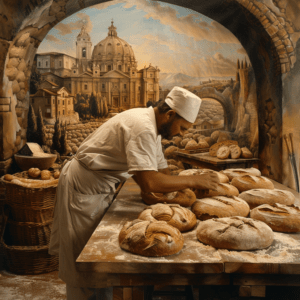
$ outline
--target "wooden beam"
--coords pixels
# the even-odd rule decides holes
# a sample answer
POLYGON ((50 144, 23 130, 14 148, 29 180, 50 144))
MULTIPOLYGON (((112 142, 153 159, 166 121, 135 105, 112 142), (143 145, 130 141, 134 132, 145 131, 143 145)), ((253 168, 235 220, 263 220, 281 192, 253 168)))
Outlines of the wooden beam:
POLYGON ((240 286, 239 291, 239 296, 242 297, 265 297, 266 295, 266 287, 264 286, 240 286))
POLYGON ((247 275, 235 274, 237 275, 232 275, 233 277, 233 285, 238 285, 243 286, 241 285, 252 286, 300 286, 300 276, 298 275, 267 275, 259 274, 247 275))

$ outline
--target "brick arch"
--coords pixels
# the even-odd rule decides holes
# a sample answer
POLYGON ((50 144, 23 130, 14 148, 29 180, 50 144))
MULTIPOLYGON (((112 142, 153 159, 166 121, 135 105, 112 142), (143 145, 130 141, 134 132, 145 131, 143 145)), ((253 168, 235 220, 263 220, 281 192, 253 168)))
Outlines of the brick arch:
POLYGON ((216 90, 215 88, 211 87, 205 87, 200 90, 197 94, 200 98, 210 98, 214 99, 219 102, 222 106, 224 111, 224 124, 225 130, 231 131, 232 123, 234 116, 234 112, 233 105, 231 101, 232 100, 227 97, 226 97, 216 90))

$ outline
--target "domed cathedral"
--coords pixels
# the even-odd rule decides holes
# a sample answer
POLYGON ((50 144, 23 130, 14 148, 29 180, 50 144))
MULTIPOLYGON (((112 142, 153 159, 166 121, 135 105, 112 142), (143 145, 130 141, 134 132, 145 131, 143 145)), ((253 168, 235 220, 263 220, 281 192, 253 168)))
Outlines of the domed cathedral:
MULTIPOLYGON (((109 105, 117 107, 122 107, 126 109, 134 107, 145 107, 148 101, 159 101, 159 69, 150 65, 140 70, 137 69, 137 62, 132 47, 125 41, 118 36, 117 29, 112 21, 108 31, 107 37, 96 45, 92 52, 92 44, 91 39, 84 25, 77 37, 76 46, 76 58, 67 65, 63 62, 59 64, 53 64, 54 68, 43 68, 45 65, 45 59, 54 59, 67 61, 69 56, 65 54, 57 53, 45 53, 37 55, 37 67, 42 74, 42 79, 50 81, 65 87, 74 95, 79 93, 84 94, 91 94, 92 92, 98 96, 105 97, 109 105), (64 67, 59 69, 54 67, 59 65, 64 67)), ((51 65, 50 60, 47 65, 51 65)))

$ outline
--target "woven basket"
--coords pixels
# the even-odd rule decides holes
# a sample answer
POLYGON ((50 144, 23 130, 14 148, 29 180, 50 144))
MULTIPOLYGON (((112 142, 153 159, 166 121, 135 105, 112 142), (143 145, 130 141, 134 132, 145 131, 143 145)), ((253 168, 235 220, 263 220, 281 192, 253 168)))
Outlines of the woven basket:
POLYGON ((3 234, 1 234, 1 242, 3 246, 5 257, 5 264, 7 269, 13 273, 23 275, 30 275, 46 273, 58 270, 59 259, 57 255, 53 256, 48 253, 49 245, 41 246, 11 246, 6 244, 6 239, 8 235, 4 225, 3 229, 3 234))
POLYGON ((38 246, 47 245, 50 241, 51 229, 52 225, 52 221, 48 221, 47 223, 40 223, 20 222, 16 222, 8 219, 6 226, 7 233, 9 237, 6 242, 10 245, 19 246, 38 246))
POLYGON ((44 223, 53 220, 53 218, 54 206, 50 207, 51 208, 40 209, 36 209, 24 208, 23 206, 11 205, 11 203, 9 204, 10 210, 8 215, 10 220, 22 222, 27 222, 44 223))
MULTIPOLYGON (((14 205, 21 206, 25 208, 36 209, 50 208, 55 206, 55 199, 57 184, 49 187, 43 187, 31 188, 23 187, 19 185, 6 181, 5 181, 2 176, 1 180, 5 183, 6 187, 6 198, 5 202, 9 205, 13 206, 14 205)), ((28 172, 27 171, 14 174, 17 177, 28 178, 28 172)), ((54 172, 53 170, 52 176, 54 172)))

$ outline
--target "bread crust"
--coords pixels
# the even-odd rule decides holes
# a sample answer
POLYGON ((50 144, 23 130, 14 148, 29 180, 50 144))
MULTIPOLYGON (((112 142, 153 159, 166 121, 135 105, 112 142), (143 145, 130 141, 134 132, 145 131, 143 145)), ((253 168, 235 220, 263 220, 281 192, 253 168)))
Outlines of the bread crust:
POLYGON ((210 169, 187 169, 189 170, 185 170, 178 174, 181 176, 184 176, 199 175, 210 173, 216 173, 218 176, 221 183, 228 183, 229 181, 229 177, 228 179, 227 175, 223 174, 220 172, 215 171, 210 169))
POLYGON ((221 170, 220 172, 228 177, 230 181, 235 177, 241 176, 244 175, 248 175, 261 176, 261 174, 260 170, 257 169, 252 167, 253 168, 247 168, 243 169, 239 168, 233 169, 229 169, 221 170))
POLYGON ((239 190, 234 186, 230 184, 226 183, 220 183, 217 185, 217 189, 216 191, 212 190, 209 190, 208 195, 207 193, 206 197, 223 196, 229 197, 236 196, 236 197, 239 196, 239 190))
POLYGON ((191 140, 186 144, 185 149, 186 150, 195 150, 200 148, 200 147, 196 141, 192 139, 193 140, 191 140))
POLYGON ((164 155, 167 158, 174 158, 176 156, 174 152, 178 151, 178 147, 175 146, 171 146, 169 147, 165 150, 164 155))
POLYGON ((271 228, 263 222, 242 217, 229 217, 231 218, 212 219, 200 222, 197 228, 197 237, 200 242, 207 244, 219 249, 240 250, 250 250, 263 249, 269 247, 272 243, 274 238, 274 234, 271 228))
POLYGON ((229 146, 230 151, 230 155, 232 159, 236 159, 240 158, 242 152, 240 147, 237 145, 233 145, 229 146))
POLYGON ((126 223, 120 232, 119 237, 119 244, 121 248, 132 253, 144 256, 155 257, 162 256, 166 256, 174 254, 178 252, 182 249, 184 242, 183 237, 178 229, 174 227, 167 224, 166 222, 162 221, 153 222, 136 219, 136 220, 126 223))
POLYGON ((225 146, 222 146, 218 149, 217 154, 217 158, 222 159, 226 159, 228 158, 230 154, 230 150, 229 147, 225 146))
POLYGON ((246 158, 253 158, 253 154, 252 153, 247 147, 243 147, 242 149, 241 147, 241 157, 246 158))
POLYGON ((47 170, 43 170, 42 172, 41 170, 41 179, 44 180, 50 180, 51 176, 51 172, 47 170))
POLYGON ((197 219, 202 220, 202 221, 214 218, 221 218, 226 217, 237 216, 248 217, 250 210, 249 206, 246 201, 234 196, 232 197, 218 196, 207 198, 198 200, 193 204, 191 208, 192 212, 196 215, 197 219))
POLYGON ((30 168, 28 171, 28 175, 33 178, 36 178, 40 176, 41 174, 41 170, 38 168, 30 168))
POLYGON ((280 232, 290 232, 288 233, 296 232, 300 232, 300 211, 299 207, 293 205, 289 206, 277 203, 273 204, 274 205, 265 204, 257 207, 251 210, 250 217, 256 220, 259 220, 267 224, 272 230, 280 232))
POLYGON ((215 144, 210 147, 209 152, 210 155, 215 157, 217 156, 217 152, 219 148, 223 146, 238 145, 238 142, 233 140, 225 140, 227 141, 223 141, 215 144))
POLYGON ((252 189, 241 193, 239 197, 246 201, 249 205, 251 209, 264 204, 274 205, 275 203, 279 203, 285 205, 293 205, 295 202, 295 196, 289 191, 282 190, 278 189, 252 189))
POLYGON ((191 190, 189 189, 185 189, 185 190, 168 193, 162 194, 164 193, 145 193, 141 192, 141 195, 143 200, 146 204, 151 205, 159 203, 176 204, 178 204, 184 207, 189 207, 196 201, 196 197, 195 193, 191 190))
POLYGON ((235 186, 240 192, 242 192, 253 189, 274 189, 274 185, 273 184, 268 178, 261 176, 245 175, 241 175, 243 176, 239 176, 232 179, 231 184, 235 186))
POLYGON ((197 219, 194 213, 187 209, 177 204, 156 204, 150 206, 146 208, 139 214, 138 219, 154 222, 157 221, 163 221, 167 222, 167 224, 176 228, 181 232, 185 232, 190 230, 194 228, 197 222, 197 219))

